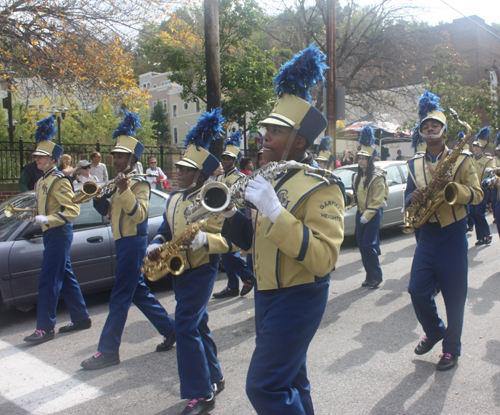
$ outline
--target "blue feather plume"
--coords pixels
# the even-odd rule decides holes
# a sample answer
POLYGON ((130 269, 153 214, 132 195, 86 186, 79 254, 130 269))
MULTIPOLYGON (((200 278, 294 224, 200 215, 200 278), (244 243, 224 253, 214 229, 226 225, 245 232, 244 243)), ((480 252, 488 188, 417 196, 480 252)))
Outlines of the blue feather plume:
POLYGON ((238 148, 240 147, 241 141, 242 136, 240 131, 239 130, 233 133, 225 140, 224 147, 227 147, 227 145, 232 145, 238 148))
POLYGON ((500 132, 499 132, 496 137, 495 143, 496 141, 496 147, 500 146, 500 132))
POLYGON ((436 110, 440 111, 444 111, 442 107, 439 104, 440 98, 429 91, 427 89, 422 95, 419 100, 418 105, 419 109, 418 110, 419 119, 421 120, 425 118, 429 113, 436 110))
POLYGON ((375 143, 375 139, 372 127, 368 126, 365 126, 360 132, 360 137, 358 141, 361 145, 366 146, 373 146, 375 143))
POLYGON ((309 89, 319 81, 324 81, 323 71, 329 67, 323 62, 326 56, 321 52, 319 47, 315 48, 312 42, 308 48, 294 55, 292 59, 286 63, 279 69, 278 73, 274 79, 273 84, 275 90, 275 94, 280 98, 285 94, 295 95, 305 100, 310 103, 312 102, 309 89))
POLYGON ((418 124, 412 129, 411 140, 411 148, 418 148, 416 147, 420 144, 423 144, 424 142, 420 134, 419 128, 419 124, 418 124))
POLYGON ((477 139, 480 139, 488 141, 491 135, 491 131, 489 127, 487 126, 485 127, 483 127, 476 136, 477 139))
POLYGON ((212 139, 216 139, 223 131, 222 123, 227 121, 221 113, 223 109, 217 108, 209 112, 205 111, 200 118, 197 119, 197 125, 191 128, 183 141, 187 147, 190 144, 195 144, 197 149, 201 146, 204 149, 208 150, 212 139))
POLYGON ((54 137, 56 133, 56 128, 54 124, 55 120, 55 116, 50 116, 36 123, 38 127, 35 133, 35 140, 37 144, 43 141, 51 141, 52 137, 54 137))
POLYGON ((457 136, 457 142, 461 141, 462 139, 465 135, 465 134, 462 130, 457 136))
POLYGON ((127 136, 131 136, 135 135, 135 132, 141 128, 139 117, 137 113, 129 112, 126 110, 122 110, 123 114, 124 114, 124 118, 122 118, 122 122, 118 125, 114 131, 112 138, 116 139, 120 136, 124 135, 127 136))
POLYGON ((323 151, 329 151, 331 147, 333 141, 330 136, 326 136, 321 139, 321 140, 318 147, 318 152, 323 151))

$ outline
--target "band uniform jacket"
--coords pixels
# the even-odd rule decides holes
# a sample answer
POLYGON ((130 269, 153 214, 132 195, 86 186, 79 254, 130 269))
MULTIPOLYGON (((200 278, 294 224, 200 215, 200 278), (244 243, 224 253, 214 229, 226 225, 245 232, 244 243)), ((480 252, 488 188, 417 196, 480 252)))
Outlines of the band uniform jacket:
MULTIPOLYGON (((207 233, 207 238, 208 244, 194 251, 190 249, 179 251, 178 254, 184 262, 186 270, 194 268, 214 261, 209 257, 212 255, 238 251, 239 247, 233 244, 220 234, 224 220, 223 215, 216 215, 208 219, 208 220, 201 230, 207 233)), ((186 209, 193 204, 194 201, 199 194, 200 190, 198 190, 185 197, 185 191, 173 192, 167 202, 166 206, 166 210, 163 216, 163 221, 152 241, 151 244, 155 243, 162 244, 171 240, 184 231, 190 225, 185 217, 186 209)))
POLYGON ((387 181, 387 171, 378 167, 375 167, 375 171, 376 171, 384 175, 385 179, 385 188, 384 199, 384 203, 388 204, 387 203, 389 192, 389 187, 387 181))
POLYGON ((295 170, 295 174, 283 182, 281 175, 271 182, 283 207, 275 223, 253 210, 251 219, 247 219, 243 213, 237 212, 232 224, 225 235, 246 250, 252 249, 254 261, 254 274, 257 280, 258 291, 284 288, 321 281, 328 278, 337 261, 344 234, 345 194, 343 184, 335 178, 326 178, 305 170, 295 170))
MULTIPOLYGON (((452 205, 444 203, 437 209, 435 213, 429 220, 429 222, 439 222, 442 228, 462 219, 467 215, 465 205, 470 204, 475 205, 481 202, 483 195, 477 173, 475 169, 471 153, 463 151, 459 156, 452 171, 451 180, 457 184, 458 192, 456 203, 452 205)), ((410 203, 411 195, 415 189, 424 187, 428 185, 432 179, 432 175, 429 164, 435 171, 443 154, 443 150, 434 160, 427 153, 415 156, 407 162, 409 171, 407 187, 405 193, 405 202, 407 207, 410 203)))
POLYGON ((114 240, 118 240, 125 237, 148 234, 148 213, 150 194, 150 186, 144 177, 135 177, 130 180, 129 188, 124 191, 117 189, 110 199, 102 198, 94 203, 96 210, 103 216, 110 218, 114 240))
POLYGON ((245 175, 239 171, 236 167, 233 167, 229 172, 225 172, 221 174, 216 177, 216 181, 224 183, 229 189, 239 178, 245 177, 245 175))
POLYGON ((388 195, 388 187, 386 181, 385 173, 383 173, 378 169, 373 172, 372 178, 366 188, 365 187, 366 175, 363 175, 360 179, 357 189, 355 187, 354 188, 358 173, 354 173, 352 180, 353 187, 357 203, 358 209, 361 215, 365 217, 370 221, 375 215, 384 203, 386 203, 388 195))
POLYGON ((495 161, 492 157, 486 156, 483 154, 479 157, 473 156, 473 160, 474 166, 476 170, 479 182, 481 183, 488 175, 485 171, 486 168, 491 168, 491 169, 495 168, 495 161))
POLYGON ((72 201, 74 194, 73 187, 70 179, 61 172, 55 166, 42 176, 37 182, 35 186, 35 190, 38 207, 38 214, 48 217, 49 225, 41 225, 42 231, 44 232, 51 228, 58 227, 70 222, 78 216, 80 212, 80 207, 72 201))

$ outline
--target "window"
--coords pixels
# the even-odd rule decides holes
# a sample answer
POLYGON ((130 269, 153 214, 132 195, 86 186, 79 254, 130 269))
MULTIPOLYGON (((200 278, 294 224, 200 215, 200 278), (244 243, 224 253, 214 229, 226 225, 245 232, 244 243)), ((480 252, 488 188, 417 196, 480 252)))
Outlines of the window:
POLYGON ((173 140, 174 144, 178 144, 178 129, 177 127, 173 127, 173 140))
POLYGON ((73 219, 73 226, 74 230, 82 229, 91 227, 102 226, 103 222, 102 217, 93 206, 93 201, 87 201, 89 202, 79 204, 80 208, 80 212, 79 216, 73 219))
POLYGON ((405 164, 398 165, 401 169, 403 173, 403 179, 405 183, 407 180, 408 174, 408 170, 406 162, 405 164))
POLYGON ((149 208, 148 217, 150 218, 156 216, 161 216, 165 212, 166 204, 166 199, 159 195, 153 192, 151 192, 151 196, 149 204, 149 208))
POLYGON ((186 101, 183 106, 184 110, 187 111, 189 107, 189 105, 186 101))
POLYGON ((154 83, 153 88, 156 88, 158 86, 155 84, 154 83))
POLYGON ((165 99, 164 98, 163 103, 164 109, 167 110, 167 100, 165 99))
POLYGON ((195 101, 195 112, 198 113, 200 112, 200 105, 199 101, 195 101))
POLYGON ((150 84, 151 85, 148 81, 147 86, 147 88, 150 88, 150 84))
POLYGON ((393 184, 402 184, 401 174, 397 165, 393 165, 386 168, 387 174, 387 180, 391 180, 393 184))
POLYGON ((175 103, 172 107, 172 117, 177 117, 177 106, 175 103))
POLYGON ((157 103, 157 101, 153 101, 153 107, 155 107, 157 103))
POLYGON ((143 84, 143 88, 146 88, 147 86, 147 84, 143 84))

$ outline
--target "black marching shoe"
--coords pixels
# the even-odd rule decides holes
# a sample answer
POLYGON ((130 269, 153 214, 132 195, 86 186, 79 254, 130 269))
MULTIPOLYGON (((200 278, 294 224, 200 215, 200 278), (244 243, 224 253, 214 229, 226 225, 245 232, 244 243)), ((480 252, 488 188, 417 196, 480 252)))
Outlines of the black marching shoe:
POLYGON ((215 408, 215 396, 213 392, 209 397, 195 399, 191 399, 189 403, 186 407, 181 413, 180 415, 204 415, 208 413, 215 408))
POLYGON ((212 385, 212 389, 215 395, 216 396, 225 389, 225 381, 224 376, 223 378, 212 385))
POLYGON ((88 370, 95 370, 119 364, 120 362, 119 355, 118 353, 114 354, 110 354, 102 352, 98 352, 88 359, 87 359, 80 363, 82 368, 88 370))
POLYGON ((372 289, 378 288, 381 283, 382 283, 382 279, 377 279, 373 280, 369 280, 367 286, 372 289))
POLYGON ((366 280, 362 282, 361 286, 364 287, 368 287, 369 285, 369 280, 366 280))
POLYGON ((436 367, 437 371, 444 371, 452 369, 456 364, 457 364, 459 355, 457 354, 444 353, 441 357, 441 358, 436 367))
POLYGON ((492 235, 489 235, 489 236, 477 241, 475 244, 476 246, 483 245, 489 245, 492 241, 492 235))
POLYGON ((75 331, 88 329, 91 327, 92 323, 90 318, 86 319, 76 323, 71 322, 66 326, 62 327, 59 329, 59 333, 67 333, 75 331))
POLYGON ((471 226, 472 227, 467 227, 466 233, 467 232, 468 233, 473 231, 474 228, 471 226))
POLYGON ((156 347, 156 352, 162 352, 167 351, 173 348, 173 346, 176 340, 175 336, 175 332, 173 329, 172 332, 171 332, 165 336, 164 337, 164 341, 156 347))
POLYGON ((33 334, 24 338, 24 342, 25 341, 32 344, 38 344, 51 340, 53 340, 55 336, 54 330, 47 331, 39 330, 37 328, 33 334))
POLYGON ((255 277, 250 278, 250 279, 243 281, 243 286, 240 293, 240 296, 244 296, 250 292, 253 288, 255 283, 255 277))
POLYGON ((444 336, 440 338, 436 339, 430 339, 426 336, 424 336, 414 350, 415 354, 420 355, 422 355, 428 353, 438 342, 442 340, 444 336))
POLYGON ((213 297, 217 299, 222 298, 233 297, 237 297, 239 294, 239 289, 237 288, 231 288, 227 287, 218 293, 214 293, 213 296, 213 297))

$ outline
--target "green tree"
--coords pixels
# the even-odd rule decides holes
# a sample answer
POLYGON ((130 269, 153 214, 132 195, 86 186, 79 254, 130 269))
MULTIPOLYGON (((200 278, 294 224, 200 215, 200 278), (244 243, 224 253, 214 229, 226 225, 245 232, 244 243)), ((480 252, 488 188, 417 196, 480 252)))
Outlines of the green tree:
POLYGON ((166 143, 170 143, 171 138, 170 135, 170 127, 168 121, 168 116, 166 111, 164 107, 161 103, 157 103, 154 107, 150 119, 153 123, 153 129, 156 133, 156 137, 159 137, 159 142, 166 143))

